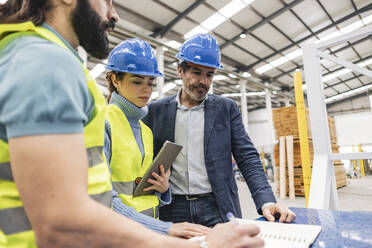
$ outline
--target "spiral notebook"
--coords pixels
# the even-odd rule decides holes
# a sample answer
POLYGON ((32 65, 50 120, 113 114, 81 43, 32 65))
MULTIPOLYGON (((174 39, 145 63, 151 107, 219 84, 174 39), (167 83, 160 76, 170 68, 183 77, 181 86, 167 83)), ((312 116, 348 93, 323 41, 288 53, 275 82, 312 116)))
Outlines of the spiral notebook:
POLYGON ((241 219, 237 219, 238 223, 245 224, 253 224, 258 225, 261 231, 258 237, 262 238, 265 242, 265 248, 307 248, 311 246, 314 242, 319 234, 321 230, 321 226, 317 225, 297 224, 290 224, 283 223, 263 221, 241 219))

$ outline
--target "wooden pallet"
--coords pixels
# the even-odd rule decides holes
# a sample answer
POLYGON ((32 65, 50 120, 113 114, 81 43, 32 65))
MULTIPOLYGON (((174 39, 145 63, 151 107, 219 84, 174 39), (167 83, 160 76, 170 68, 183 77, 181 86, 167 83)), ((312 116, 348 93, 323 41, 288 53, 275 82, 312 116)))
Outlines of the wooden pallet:
MULTIPOLYGON (((304 185, 302 171, 301 151, 300 150, 299 134, 296 108, 292 106, 274 109, 273 110, 273 121, 277 137, 290 135, 294 137, 293 145, 294 165, 294 178, 295 192, 296 196, 304 196, 304 185)), ((341 161, 334 161, 334 165, 337 188, 345 186, 347 183, 345 170, 341 161)), ((328 119, 331 143, 332 147, 332 152, 338 153, 339 147, 337 144, 337 138, 334 119, 330 117, 328 119)), ((313 147, 310 123, 309 118, 308 111, 306 108, 306 113, 308 133, 308 139, 310 158, 311 165, 313 162, 313 147)), ((274 153, 277 171, 279 171, 279 144, 276 144, 274 148, 274 153)), ((286 172, 286 185, 287 189, 286 192, 288 192, 288 169, 286 172)), ((279 183, 279 173, 276 173, 277 180, 279 183)), ((279 187, 277 187, 277 194, 279 191, 279 187)))

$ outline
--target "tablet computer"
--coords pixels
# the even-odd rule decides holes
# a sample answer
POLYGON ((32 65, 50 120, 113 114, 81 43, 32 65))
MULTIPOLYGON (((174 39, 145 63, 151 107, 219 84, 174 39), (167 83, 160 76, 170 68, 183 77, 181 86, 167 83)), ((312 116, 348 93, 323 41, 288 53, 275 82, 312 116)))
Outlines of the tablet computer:
POLYGON ((136 188, 133 194, 134 197, 144 195, 150 195, 154 194, 154 190, 147 191, 143 191, 143 189, 148 187, 152 185, 152 184, 147 182, 148 179, 155 179, 152 175, 153 171, 154 172, 160 175, 160 171, 159 166, 162 165, 164 166, 164 171, 167 172, 183 147, 184 146, 168 141, 166 141, 154 160, 152 164, 141 179, 136 188))

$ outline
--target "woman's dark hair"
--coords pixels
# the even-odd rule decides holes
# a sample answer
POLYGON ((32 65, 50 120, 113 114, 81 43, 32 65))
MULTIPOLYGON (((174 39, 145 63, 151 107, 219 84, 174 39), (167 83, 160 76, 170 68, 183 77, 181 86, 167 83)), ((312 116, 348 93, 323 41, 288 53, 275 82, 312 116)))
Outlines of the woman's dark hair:
POLYGON ((45 22, 46 16, 45 14, 52 8, 51 0, 7 0, 4 4, 0 4, 0 24, 13 23, 20 23, 28 21, 33 21, 34 25, 39 26, 45 22))
POLYGON ((117 90, 113 84, 112 79, 112 75, 114 74, 116 75, 116 79, 121 81, 126 73, 123 72, 110 71, 106 73, 106 79, 108 83, 108 87, 109 93, 107 97, 107 102, 109 103, 111 97, 113 92, 119 93, 117 91, 117 90))

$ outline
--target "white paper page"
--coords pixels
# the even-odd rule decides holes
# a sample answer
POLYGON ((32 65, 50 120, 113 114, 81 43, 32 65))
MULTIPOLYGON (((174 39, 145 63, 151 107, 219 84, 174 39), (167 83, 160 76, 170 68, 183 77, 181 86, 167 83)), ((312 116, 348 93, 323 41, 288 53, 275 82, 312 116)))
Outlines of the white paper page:
POLYGON ((237 219, 238 223, 243 224, 254 224, 259 226, 261 233, 257 236, 261 238, 265 241, 265 248, 278 248, 276 247, 285 248, 308 248, 315 240, 321 230, 321 226, 315 225, 296 224, 271 222, 265 221, 261 221, 241 219, 237 219))

